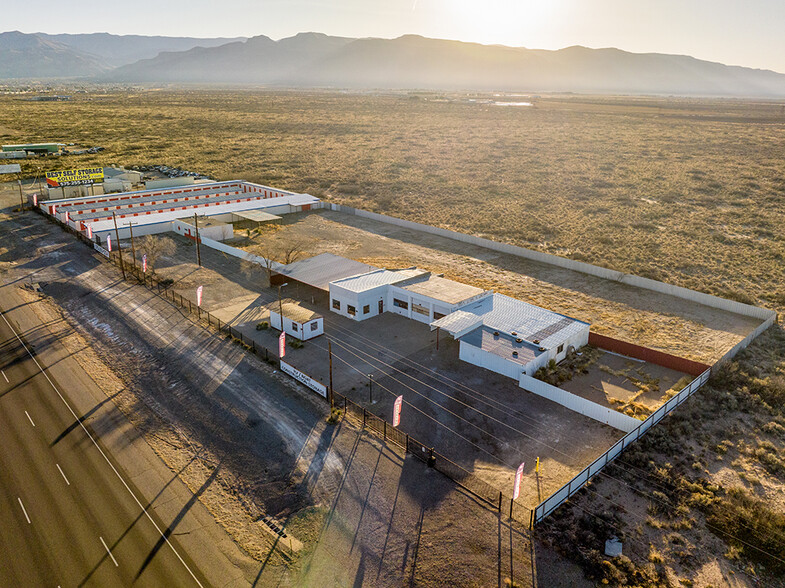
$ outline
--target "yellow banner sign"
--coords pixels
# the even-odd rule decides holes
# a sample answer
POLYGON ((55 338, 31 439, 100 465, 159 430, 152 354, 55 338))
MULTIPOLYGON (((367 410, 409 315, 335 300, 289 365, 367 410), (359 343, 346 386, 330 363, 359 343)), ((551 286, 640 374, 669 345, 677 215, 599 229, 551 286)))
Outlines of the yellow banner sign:
POLYGON ((91 168, 49 172, 46 173, 47 184, 53 187, 64 186, 85 185, 94 184, 95 182, 102 181, 104 177, 103 168, 98 166, 97 168, 91 168))

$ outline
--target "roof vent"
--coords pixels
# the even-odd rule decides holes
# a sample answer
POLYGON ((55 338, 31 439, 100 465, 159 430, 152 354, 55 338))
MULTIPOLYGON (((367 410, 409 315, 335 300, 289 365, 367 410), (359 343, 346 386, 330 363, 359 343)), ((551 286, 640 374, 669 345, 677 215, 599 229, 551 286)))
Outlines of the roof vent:
POLYGON ((516 338, 516 343, 522 343, 523 341, 523 339, 521 338, 516 338))
POLYGON ((493 334, 494 337, 498 337, 500 335, 498 331, 494 331, 493 334))
POLYGON ((517 336, 517 332, 513 331, 511 333, 512 336, 517 336))
POLYGON ((538 348, 540 352, 542 352, 546 351, 546 348, 541 346, 541 347, 538 348))
POLYGON ((512 354, 513 357, 518 357, 518 353, 517 351, 513 351, 512 354))
POLYGON ((535 344, 539 345, 540 341, 539 339, 534 339, 532 342, 535 344))

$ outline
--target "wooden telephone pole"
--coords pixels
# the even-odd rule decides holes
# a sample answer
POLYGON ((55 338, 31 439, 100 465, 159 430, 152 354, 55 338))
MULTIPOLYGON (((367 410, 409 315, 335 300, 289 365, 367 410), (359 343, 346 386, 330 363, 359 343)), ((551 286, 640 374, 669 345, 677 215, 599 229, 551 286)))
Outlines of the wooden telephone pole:
POLYGON ((196 234, 196 242, 197 258, 198 266, 202 268, 200 249, 200 239, 198 223, 198 218, 197 213, 194 213, 194 223, 196 234))
POLYGON ((134 273, 136 273, 136 259, 135 246, 133 232, 132 227, 134 223, 129 223, 129 228, 131 241, 132 257, 132 262, 134 270, 134 273))
POLYGON ((119 256, 120 262, 120 266, 123 277, 123 280, 126 280, 126 275, 121 247, 119 237, 119 233, 116 218, 116 213, 113 211, 112 215, 113 217, 115 231, 117 243, 117 248, 119 256))

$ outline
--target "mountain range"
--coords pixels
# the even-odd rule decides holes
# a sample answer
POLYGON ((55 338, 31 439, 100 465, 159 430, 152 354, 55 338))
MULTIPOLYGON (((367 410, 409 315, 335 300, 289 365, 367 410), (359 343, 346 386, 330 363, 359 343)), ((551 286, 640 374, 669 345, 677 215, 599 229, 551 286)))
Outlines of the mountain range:
POLYGON ((334 37, 318 33, 304 33, 277 41, 262 35, 248 39, 208 39, 106 35, 26 35, 17 32, 0 34, 0 77, 90 77, 99 81, 152 83, 234 84, 303 87, 464 90, 779 97, 785 97, 785 75, 771 71, 725 65, 684 56, 654 53, 636 54, 613 48, 595 49, 575 46, 553 51, 443 40, 407 35, 395 39, 334 37))
POLYGON ((0 33, 0 79, 24 78, 28 79, 55 78, 75 78, 92 77, 120 66, 155 57, 163 51, 184 51, 198 46, 213 47, 236 41, 245 40, 245 37, 231 38, 201 38, 124 35, 114 35, 105 33, 83 34, 51 34, 39 33, 27 34, 16 31, 0 33))

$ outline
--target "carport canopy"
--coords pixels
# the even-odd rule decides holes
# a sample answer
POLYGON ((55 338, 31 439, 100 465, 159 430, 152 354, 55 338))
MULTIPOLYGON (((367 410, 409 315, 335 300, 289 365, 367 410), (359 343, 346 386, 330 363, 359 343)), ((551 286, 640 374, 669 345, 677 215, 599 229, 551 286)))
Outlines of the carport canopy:
POLYGON ((275 215, 259 210, 248 210, 242 211, 232 212, 232 214, 243 219, 261 223, 276 220, 281 220, 280 216, 275 215))

